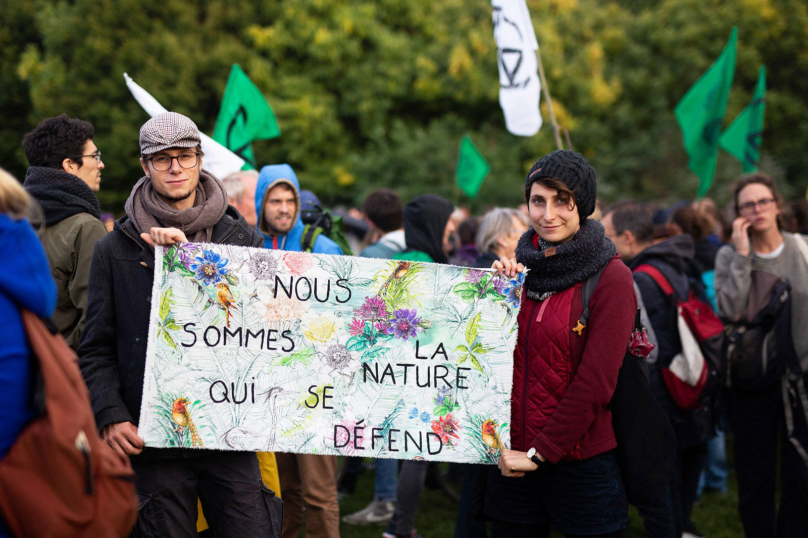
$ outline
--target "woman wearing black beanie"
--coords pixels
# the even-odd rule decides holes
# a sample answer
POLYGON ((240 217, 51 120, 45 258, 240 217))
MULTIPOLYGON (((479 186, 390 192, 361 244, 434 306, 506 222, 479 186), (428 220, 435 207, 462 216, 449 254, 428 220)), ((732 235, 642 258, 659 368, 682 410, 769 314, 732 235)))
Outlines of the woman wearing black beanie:
POLYGON ((515 351, 512 397, 511 450, 502 450, 498 468, 488 472, 484 512, 492 519, 492 538, 547 537, 551 528, 570 537, 623 537, 628 523, 628 505, 615 450, 617 445, 609 405, 634 323, 637 304, 631 273, 621 261, 600 223, 588 218, 595 209, 596 179, 594 170, 580 154, 567 150, 550 153, 535 163, 527 177, 525 191, 532 227, 521 237, 513 260, 503 258, 492 267, 514 278, 526 268, 523 302, 518 319, 519 333, 515 351), (602 274, 590 300, 591 315, 585 327, 577 323, 583 311, 581 292, 582 281, 602 270, 602 274))

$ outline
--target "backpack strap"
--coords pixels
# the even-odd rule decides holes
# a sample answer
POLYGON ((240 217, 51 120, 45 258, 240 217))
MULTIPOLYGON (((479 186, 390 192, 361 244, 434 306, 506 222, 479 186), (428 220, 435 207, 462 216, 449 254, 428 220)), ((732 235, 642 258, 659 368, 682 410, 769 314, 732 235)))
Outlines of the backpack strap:
POLYGON ((576 327, 571 330, 580 336, 587 324, 590 316, 590 301, 594 291, 600 279, 605 268, 605 266, 600 270, 586 278, 582 283, 582 289, 581 293, 583 310, 582 314, 577 323, 576 327))
POLYGON ((311 253, 315 242, 317 238, 323 231, 321 227, 309 224, 304 226, 303 234, 301 242, 301 247, 303 252, 311 253))
POLYGON ((794 234, 795 241, 798 249, 802 255, 807 265, 808 263, 808 239, 806 239, 806 236, 799 234, 794 234))
POLYGON ((674 289, 661 271, 649 264, 644 264, 637 267, 633 270, 633 273, 644 273, 651 277, 658 286, 662 289, 666 296, 670 297, 674 295, 674 289))

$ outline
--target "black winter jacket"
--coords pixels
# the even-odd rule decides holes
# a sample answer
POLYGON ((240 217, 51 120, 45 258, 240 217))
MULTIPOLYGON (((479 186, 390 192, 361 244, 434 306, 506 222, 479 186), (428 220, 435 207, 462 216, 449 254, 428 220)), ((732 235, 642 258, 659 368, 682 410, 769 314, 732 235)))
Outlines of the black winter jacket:
MULTIPOLYGON (((651 389, 660 405, 668 417, 676 433, 678 449, 685 449, 707 442, 711 429, 710 414, 708 408, 687 411, 677 406, 671 397, 664 383, 661 367, 667 365, 682 349, 677 324, 677 313, 672 299, 669 299, 648 274, 634 273, 634 280, 640 290, 645 308, 657 340, 659 357, 655 363, 648 363, 651 389)), ((687 300, 691 282, 701 283, 699 271, 694 261, 694 245, 690 235, 677 235, 648 248, 630 261, 629 266, 633 270, 644 264, 652 265, 664 275, 681 300, 687 300)))
MULTIPOLYGON (((138 425, 141 404, 154 272, 154 252, 141 238, 133 222, 125 215, 115 223, 114 230, 96 243, 90 273, 86 323, 78 351, 80 368, 88 388, 99 432, 107 424, 129 421, 138 425)), ((211 242, 242 246, 263 247, 264 239, 255 229, 251 228, 233 207, 229 206, 225 214, 213 228, 211 242)))

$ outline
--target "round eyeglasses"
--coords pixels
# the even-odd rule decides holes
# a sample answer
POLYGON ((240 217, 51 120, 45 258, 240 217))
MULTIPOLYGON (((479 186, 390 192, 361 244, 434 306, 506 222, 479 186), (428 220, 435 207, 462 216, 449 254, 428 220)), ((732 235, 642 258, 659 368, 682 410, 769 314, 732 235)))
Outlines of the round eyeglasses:
POLYGON ((180 167, 186 169, 192 168, 197 165, 199 153, 194 152, 184 153, 177 156, 161 155, 149 158, 155 171, 166 171, 170 169, 172 165, 172 161, 176 159, 180 167))

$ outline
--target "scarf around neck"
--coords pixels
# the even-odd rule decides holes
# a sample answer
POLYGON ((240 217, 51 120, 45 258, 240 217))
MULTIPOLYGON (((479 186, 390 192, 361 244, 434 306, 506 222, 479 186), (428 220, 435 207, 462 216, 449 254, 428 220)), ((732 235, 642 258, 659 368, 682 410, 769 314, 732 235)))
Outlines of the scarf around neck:
POLYGON ((171 208, 153 186, 151 179, 144 177, 137 182, 125 204, 125 212, 141 232, 148 232, 153 227, 169 227, 181 229, 190 242, 210 242, 213 226, 223 217, 228 206, 226 191, 221 183, 216 177, 204 170, 201 170, 193 207, 180 211, 171 208))
POLYGON ((23 186, 26 190, 39 204, 42 208, 47 226, 51 226, 76 214, 87 213, 100 220, 100 206, 95 194, 86 183, 76 176, 63 171, 46 167, 32 166, 28 168, 23 186))
POLYGON ((546 242, 538 238, 538 248, 533 238, 538 234, 531 228, 521 236, 516 249, 516 260, 529 268, 524 284, 528 297, 538 301, 542 295, 567 289, 603 268, 615 255, 616 249, 612 241, 607 238, 603 227, 599 222, 587 219, 582 222, 580 229, 569 242, 557 244, 546 242))

